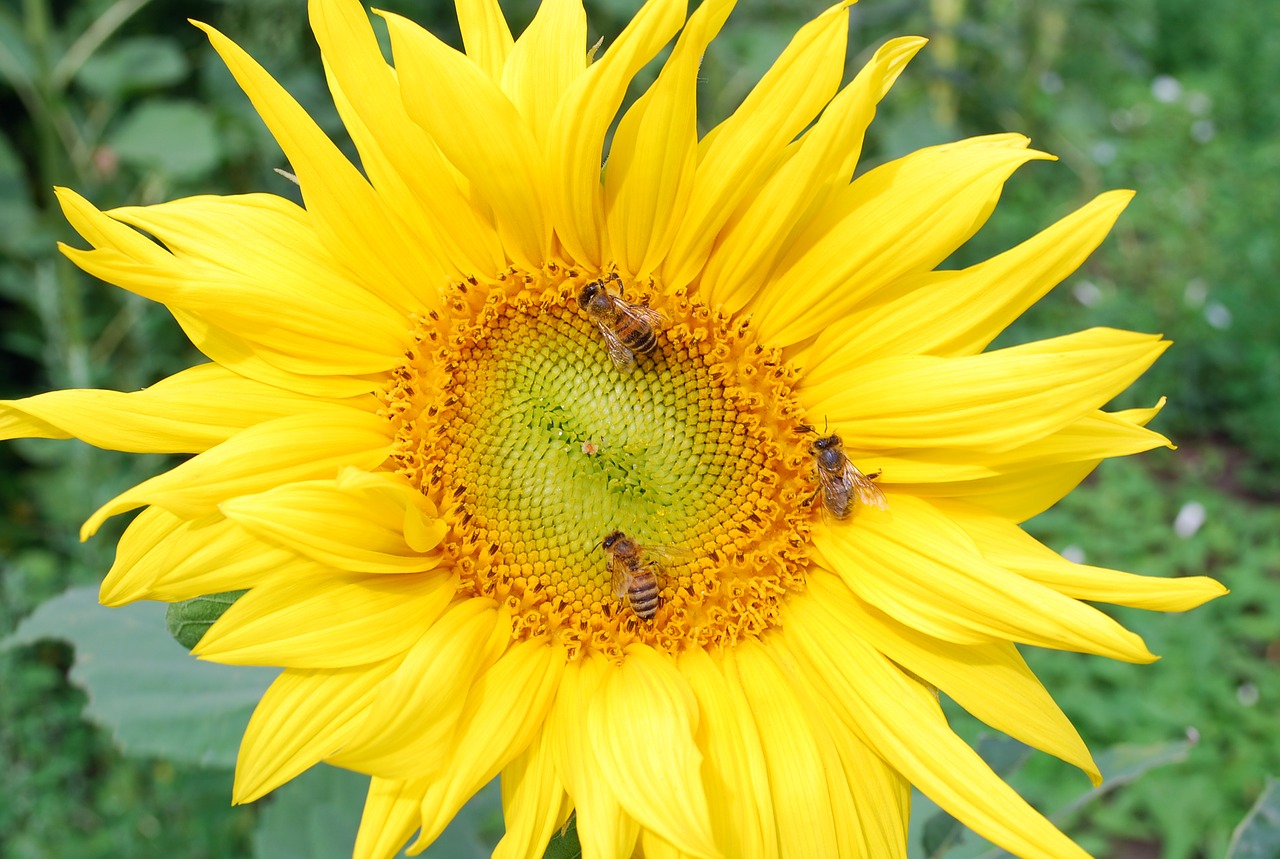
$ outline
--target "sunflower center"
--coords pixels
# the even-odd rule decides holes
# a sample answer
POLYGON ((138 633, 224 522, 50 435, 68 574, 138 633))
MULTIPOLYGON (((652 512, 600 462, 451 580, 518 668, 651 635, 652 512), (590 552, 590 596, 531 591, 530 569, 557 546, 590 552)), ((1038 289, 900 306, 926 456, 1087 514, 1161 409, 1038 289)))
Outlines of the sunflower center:
MULTIPOLYGON (((747 322, 731 322, 685 294, 653 297, 654 309, 664 315, 652 350, 623 351, 635 367, 616 366, 605 334, 577 299, 588 278, 571 270, 552 269, 534 274, 513 272, 495 283, 456 286, 445 311, 418 320, 414 347, 386 390, 387 413, 397 426, 396 465, 451 518, 454 561, 467 591, 496 599, 511 612, 516 636, 553 635, 575 654, 595 650, 616 656, 636 640, 675 652, 690 646, 731 644, 743 636, 757 636, 775 622, 781 599, 803 586, 812 464, 804 438, 794 431, 800 409, 790 391, 792 374, 775 353, 756 344, 747 322), (622 532, 640 551, 629 564, 601 545, 613 532, 622 532), (630 576, 613 574, 618 567, 653 579, 657 608, 625 587, 643 587, 630 576)), ((626 301, 640 303, 652 297, 636 285, 627 285, 626 301)))

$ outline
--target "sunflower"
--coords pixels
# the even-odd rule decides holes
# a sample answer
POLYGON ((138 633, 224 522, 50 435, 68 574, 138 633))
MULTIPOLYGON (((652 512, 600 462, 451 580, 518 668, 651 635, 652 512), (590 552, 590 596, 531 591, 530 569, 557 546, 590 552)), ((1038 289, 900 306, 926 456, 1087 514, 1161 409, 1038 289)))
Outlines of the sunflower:
POLYGON ((322 760, 372 776, 356 853, 377 858, 430 844, 470 795, 501 773, 506 830, 495 856, 535 857, 574 813, 585 857, 902 857, 912 784, 977 832, 1022 857, 1085 855, 996 776, 948 727, 937 698, 944 693, 991 726, 1101 778, 1081 738, 1019 656, 1017 643, 1151 662, 1144 643, 1088 601, 1181 612, 1225 592, 1209 578, 1153 579, 1068 562, 1018 527, 1070 491, 1102 460, 1170 444, 1145 426, 1160 409, 1101 410, 1165 350, 1161 337, 1103 328, 985 352, 1000 330, 1079 265, 1102 240, 1132 194, 1109 192, 1009 251, 961 271, 936 268, 985 222, 1007 178, 1024 162, 1051 158, 1009 133, 927 148, 853 178, 864 134, 880 100, 925 40, 893 39, 843 88, 849 4, 842 1, 802 28, 738 110, 699 140, 694 99, 700 59, 731 11, 733 0, 650 0, 598 57, 577 0, 546 0, 518 40, 493 0, 458 0, 464 54, 402 17, 385 13, 395 64, 387 65, 366 12, 355 0, 311 0, 310 12, 332 94, 364 169, 355 168, 277 83, 222 33, 201 25, 286 153, 306 208, 269 194, 196 198, 102 212, 68 189, 58 199, 90 250, 62 248, 87 273, 165 305, 208 361, 137 392, 58 391, 0 405, 0 435, 79 438, 107 449, 195 455, 111 500, 84 524, 86 538, 109 517, 138 508, 100 593, 107 606, 247 589, 193 650, 201 659, 284 668, 257 708, 239 752, 234 801, 251 802, 322 760), (613 124, 633 76, 675 39, 656 81, 613 124))

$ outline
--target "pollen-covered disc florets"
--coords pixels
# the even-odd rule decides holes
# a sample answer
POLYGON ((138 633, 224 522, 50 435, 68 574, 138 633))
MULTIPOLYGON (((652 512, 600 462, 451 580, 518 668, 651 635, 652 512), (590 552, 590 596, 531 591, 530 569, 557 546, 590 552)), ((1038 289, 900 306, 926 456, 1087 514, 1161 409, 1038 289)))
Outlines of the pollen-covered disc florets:
POLYGON ((791 392, 792 370, 753 337, 748 321, 728 319, 684 292, 656 295, 649 284, 626 284, 628 301, 650 303, 665 316, 656 348, 638 356, 631 371, 611 361, 603 334, 576 300, 589 278, 573 270, 553 269, 533 274, 512 271, 494 283, 458 284, 439 311, 419 318, 413 346, 385 392, 387 412, 397 427, 395 465, 450 515, 454 561, 466 590, 496 599, 510 610, 517 637, 550 634, 576 655, 590 649, 618 656, 629 643, 641 641, 673 651, 757 635, 775 623, 782 598, 803 587, 811 463, 804 438, 794 431, 800 410, 791 392), (641 619, 615 590, 602 540, 616 530, 626 533, 656 565, 660 602, 652 620, 641 619))

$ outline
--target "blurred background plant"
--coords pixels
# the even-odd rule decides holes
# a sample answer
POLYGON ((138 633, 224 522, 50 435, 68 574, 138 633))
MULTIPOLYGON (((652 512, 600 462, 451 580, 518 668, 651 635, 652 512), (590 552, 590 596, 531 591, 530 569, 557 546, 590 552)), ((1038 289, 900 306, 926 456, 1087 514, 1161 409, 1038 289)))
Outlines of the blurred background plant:
MULTIPOLYGON (((1098 255, 1009 331, 997 346, 1099 325, 1163 332, 1177 344, 1122 400, 1123 407, 1171 398, 1156 425, 1182 448, 1106 464, 1077 493, 1028 527, 1068 557, 1154 575, 1212 574, 1235 593, 1185 617, 1117 611, 1165 660, 1144 668, 1059 653, 1030 652, 1029 660, 1085 736, 1125 776, 1159 763, 1172 767, 1084 804, 1072 801, 1089 787, 1082 776, 1040 756, 1010 775, 1042 809, 1060 809, 1071 832, 1099 857, 1189 859, 1222 855, 1236 825, 1280 768, 1280 505, 1280 304, 1274 293, 1280 207, 1280 5, 1239 0, 983 0, 866 0, 852 11, 851 70, 892 34, 920 33, 934 40, 885 101, 868 141, 866 166, 923 146, 973 134, 1019 130, 1062 160, 1022 168, 990 223, 953 261, 961 265, 1009 247, 1106 188, 1131 187, 1140 193, 1098 255)), ((288 165, 189 17, 213 22, 257 56, 338 141, 343 138, 307 28, 304 0, 9 0, 0 6, 0 398, 65 387, 139 388, 199 359, 161 308, 82 276, 56 252, 56 241, 75 241, 53 202, 52 186, 72 186, 103 208, 199 194, 297 191, 271 169, 288 165)), ((12 858, 319 856, 278 833, 297 830, 299 813, 320 826, 325 801, 350 805, 349 795, 317 775, 300 793, 239 810, 228 807, 231 773, 217 756, 129 747, 127 734, 80 688, 59 616, 51 610, 0 654, 0 854, 12 858)), ((161 468, 160 458, 113 455, 71 442, 0 444, 0 637, 66 587, 96 583, 109 565, 117 529, 83 545, 74 540, 79 523, 96 505, 161 468)), ((822 9, 824 0, 744 0, 702 66, 704 130, 731 111, 801 23, 822 9)), ((473 806, 442 856, 474 856, 493 835, 492 791, 473 806)), ((983 851, 951 829, 920 814, 913 848, 919 856, 983 851)), ((438 0, 382 2, 457 43, 452 4, 438 0)), ((614 37, 638 6, 637 0, 587 0, 593 39, 614 37)), ((503 0, 516 32, 533 16, 534 0, 503 0)), ((981 728, 957 712, 956 728, 978 743, 981 728)))

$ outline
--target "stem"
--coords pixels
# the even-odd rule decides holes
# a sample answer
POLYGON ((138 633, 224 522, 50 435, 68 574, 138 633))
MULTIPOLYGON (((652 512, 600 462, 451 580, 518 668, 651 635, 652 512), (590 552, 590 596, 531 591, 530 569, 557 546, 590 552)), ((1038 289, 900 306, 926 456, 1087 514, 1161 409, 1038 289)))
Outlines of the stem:
POLYGON ((76 40, 68 49, 51 73, 51 85, 58 90, 64 89, 84 64, 118 28, 137 12, 150 2, 150 0, 118 0, 101 14, 76 40))

